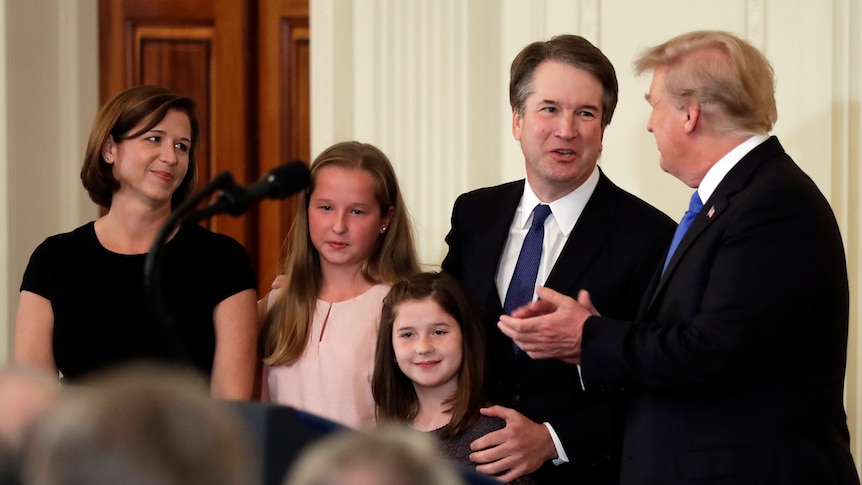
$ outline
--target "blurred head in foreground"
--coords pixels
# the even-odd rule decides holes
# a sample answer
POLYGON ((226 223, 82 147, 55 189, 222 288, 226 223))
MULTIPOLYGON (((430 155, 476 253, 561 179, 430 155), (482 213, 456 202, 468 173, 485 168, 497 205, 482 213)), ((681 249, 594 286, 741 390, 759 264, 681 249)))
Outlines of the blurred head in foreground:
POLYGON ((0 369, 0 418, 0 484, 18 483, 21 451, 28 434, 34 423, 58 401, 60 390, 56 375, 35 369, 15 368, 0 369))
POLYGON ((431 437, 405 427, 386 425, 366 432, 344 431, 322 438, 310 446, 299 458, 286 478, 285 485, 458 485, 463 484, 452 465, 441 457, 431 437))
POLYGON ((133 366, 112 371, 85 383, 80 388, 69 389, 62 406, 56 406, 35 428, 24 458, 24 482, 45 485, 104 485, 122 483, 128 485, 142 484, 153 485, 244 485, 254 482, 250 446, 241 424, 224 403, 210 398, 205 383, 199 378, 176 370, 150 366, 133 366))

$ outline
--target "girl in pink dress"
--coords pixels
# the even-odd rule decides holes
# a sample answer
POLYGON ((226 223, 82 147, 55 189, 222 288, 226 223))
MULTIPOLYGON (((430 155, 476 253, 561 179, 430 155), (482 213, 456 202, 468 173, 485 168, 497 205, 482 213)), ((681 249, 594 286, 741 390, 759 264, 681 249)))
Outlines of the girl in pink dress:
POLYGON ((270 292, 260 303, 267 310, 263 318, 262 341, 265 367, 263 397, 277 403, 294 407, 354 428, 368 427, 375 422, 374 405, 370 384, 373 368, 374 348, 382 301, 392 283, 417 272, 419 268, 409 219, 392 166, 386 156, 373 145, 345 141, 328 148, 311 164, 311 183, 300 199, 298 212, 287 239, 287 257, 284 267, 284 286, 270 292))

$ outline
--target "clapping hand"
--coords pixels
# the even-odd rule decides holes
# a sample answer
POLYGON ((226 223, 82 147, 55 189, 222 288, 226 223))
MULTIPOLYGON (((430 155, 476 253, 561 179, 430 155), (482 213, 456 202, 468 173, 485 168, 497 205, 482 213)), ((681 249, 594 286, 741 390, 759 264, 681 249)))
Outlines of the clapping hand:
POLYGON ((500 330, 512 339, 519 348, 534 359, 556 358, 572 364, 580 364, 582 330, 585 322, 590 316, 599 315, 591 302, 589 294, 586 290, 581 290, 577 300, 542 286, 536 288, 538 300, 517 309, 509 316, 502 315, 498 323, 500 330))

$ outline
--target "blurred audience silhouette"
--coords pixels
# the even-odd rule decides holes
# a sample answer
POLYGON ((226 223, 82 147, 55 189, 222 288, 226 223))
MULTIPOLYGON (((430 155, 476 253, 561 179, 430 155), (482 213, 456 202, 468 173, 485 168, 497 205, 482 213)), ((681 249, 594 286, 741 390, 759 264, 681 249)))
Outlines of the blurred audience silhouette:
POLYGON ((93 377, 77 387, 65 387, 62 404, 52 408, 34 427, 25 446, 22 464, 22 483, 46 485, 112 485, 120 483, 127 485, 145 484, 150 485, 247 485, 258 481, 252 465, 251 448, 244 428, 239 419, 224 402, 209 398, 207 384, 203 378, 178 369, 148 365, 134 365, 121 367, 93 377))
POLYGON ((0 370, 0 401, 2 408, 0 415, 0 485, 11 485, 20 483, 19 466, 21 451, 30 429, 40 416, 52 407, 58 398, 60 390, 56 377, 52 374, 29 368, 11 367, 0 370))
POLYGON ((320 439, 307 448, 294 465, 285 480, 284 485, 457 485, 464 484, 453 464, 445 460, 438 452, 436 443, 426 434, 398 425, 384 425, 368 431, 343 430, 320 439))

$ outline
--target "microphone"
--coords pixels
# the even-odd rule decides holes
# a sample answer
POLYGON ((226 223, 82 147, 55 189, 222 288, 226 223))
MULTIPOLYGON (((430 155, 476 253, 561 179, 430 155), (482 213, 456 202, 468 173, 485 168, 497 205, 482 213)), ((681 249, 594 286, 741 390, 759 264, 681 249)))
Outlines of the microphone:
POLYGON ((214 202, 201 210, 197 217, 202 218, 225 212, 233 216, 238 216, 245 212, 251 204, 263 199, 281 199, 293 194, 307 187, 310 181, 310 174, 307 166, 301 161, 292 161, 281 165, 267 172, 260 180, 245 187, 238 186, 231 177, 214 202))
MULTIPOLYGON (((264 198, 281 199, 306 188, 310 181, 310 171, 303 161, 293 161, 281 165, 267 172, 261 180, 245 187, 236 184, 230 172, 222 172, 210 181, 199 191, 193 194, 171 213, 166 222, 158 232, 144 262, 144 284, 151 313, 159 325, 172 326, 171 320, 166 312, 160 289, 161 279, 159 260, 159 254, 173 230, 181 224, 195 222, 225 212, 237 217, 247 210, 250 204, 264 198), (215 201, 199 210, 192 212, 193 208, 218 189, 222 189, 215 201)), ((183 350, 177 350, 178 355, 183 355, 183 350)), ((173 334, 172 330, 168 329, 169 334, 173 334)))

